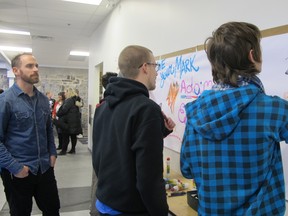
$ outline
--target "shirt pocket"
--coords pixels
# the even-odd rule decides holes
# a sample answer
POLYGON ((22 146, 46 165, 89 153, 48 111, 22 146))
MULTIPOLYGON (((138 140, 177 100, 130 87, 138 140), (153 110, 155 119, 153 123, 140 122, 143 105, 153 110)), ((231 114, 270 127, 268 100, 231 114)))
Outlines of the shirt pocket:
POLYGON ((33 122, 32 112, 24 111, 26 112, 16 112, 15 114, 17 127, 21 130, 26 130, 32 126, 33 122))
POLYGON ((38 121, 38 124, 42 125, 42 128, 44 124, 45 126, 47 123, 48 118, 51 118, 50 111, 51 110, 41 109, 40 108, 40 113, 38 121))

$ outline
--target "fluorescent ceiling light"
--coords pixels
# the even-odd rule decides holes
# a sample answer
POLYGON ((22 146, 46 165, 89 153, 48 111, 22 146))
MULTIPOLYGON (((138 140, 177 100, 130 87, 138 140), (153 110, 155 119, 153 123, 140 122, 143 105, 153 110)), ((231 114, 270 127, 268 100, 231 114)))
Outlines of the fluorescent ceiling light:
POLYGON ((99 5, 100 4, 102 0, 63 0, 61 1, 65 1, 77 3, 87 4, 94 5, 99 5))
POLYGON ((5 51, 16 51, 23 52, 27 52, 31 53, 32 51, 32 49, 31 48, 21 47, 16 47, 4 46, 0 46, 0 50, 5 51))
POLYGON ((0 33, 13 34, 26 35, 30 35, 30 32, 20 31, 12 30, 0 29, 0 33))
POLYGON ((89 52, 77 51, 70 51, 70 55, 77 56, 89 56, 89 52))

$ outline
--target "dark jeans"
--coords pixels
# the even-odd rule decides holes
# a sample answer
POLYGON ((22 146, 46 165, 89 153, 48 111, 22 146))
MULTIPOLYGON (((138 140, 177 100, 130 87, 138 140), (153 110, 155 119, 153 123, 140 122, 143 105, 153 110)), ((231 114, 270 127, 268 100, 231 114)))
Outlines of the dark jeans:
POLYGON ((63 138, 62 137, 62 133, 58 133, 58 139, 59 143, 58 148, 61 149, 62 149, 63 143, 62 145, 63 138))
POLYGON ((72 145, 71 150, 74 151, 75 151, 75 149, 77 142, 77 135, 75 134, 69 134, 63 133, 62 136, 62 151, 66 153, 69 143, 70 140, 69 140, 71 137, 71 143, 72 145))
POLYGON ((60 203, 56 181, 53 168, 49 168, 45 173, 41 174, 39 171, 37 175, 33 175, 31 172, 26 178, 18 178, 13 175, 6 169, 2 169, 1 175, 4 187, 6 198, 9 205, 10 211, 10 216, 30 216, 31 214, 33 202, 31 197, 34 197, 38 207, 42 212, 43 216, 59 216, 60 203))

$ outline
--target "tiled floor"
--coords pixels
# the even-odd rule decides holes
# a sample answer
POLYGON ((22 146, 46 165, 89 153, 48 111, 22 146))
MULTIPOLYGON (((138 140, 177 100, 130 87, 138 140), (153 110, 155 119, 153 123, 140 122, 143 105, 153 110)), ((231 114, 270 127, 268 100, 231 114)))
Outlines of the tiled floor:
MULTIPOLYGON (((76 148, 76 154, 72 155, 68 154, 64 156, 58 156, 58 157, 55 169, 55 173, 59 190, 59 193, 61 205, 60 216, 89 216, 90 192, 92 169, 91 154, 86 144, 83 144, 78 141, 76 148)), ((9 215, 9 211, 6 203, 2 181, 0 178, 0 211, 0 216, 4 216, 9 215)), ((41 215, 34 201, 32 216, 41 216, 41 215)))

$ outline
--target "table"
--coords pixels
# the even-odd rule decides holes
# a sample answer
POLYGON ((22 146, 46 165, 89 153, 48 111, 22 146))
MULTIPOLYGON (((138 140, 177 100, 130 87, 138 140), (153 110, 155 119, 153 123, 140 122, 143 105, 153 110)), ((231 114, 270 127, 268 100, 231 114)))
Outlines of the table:
MULTIPOLYGON (((169 210, 174 214, 177 216, 198 216, 198 215, 197 211, 193 210, 187 203, 187 194, 184 194, 186 195, 171 197, 167 196, 167 201, 169 206, 169 210)), ((179 179, 181 182, 186 183, 189 185, 187 190, 184 191, 187 191, 192 190, 192 180, 185 179, 183 176, 172 171, 169 177, 171 179, 179 179)))

